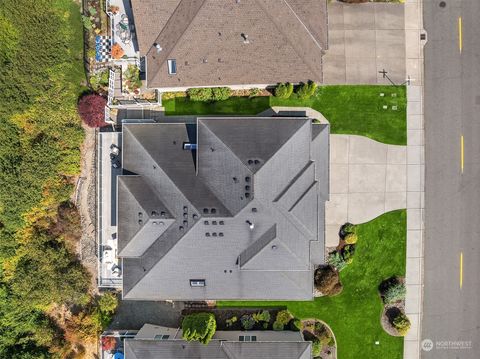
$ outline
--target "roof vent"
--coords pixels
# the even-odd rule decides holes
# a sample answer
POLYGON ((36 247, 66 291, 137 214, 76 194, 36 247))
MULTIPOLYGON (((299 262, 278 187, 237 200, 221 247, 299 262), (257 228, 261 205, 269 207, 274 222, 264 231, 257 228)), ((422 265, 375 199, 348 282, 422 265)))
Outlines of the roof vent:
POLYGON ((183 213, 183 218, 186 219, 188 218, 188 213, 183 213))
POLYGON ((209 221, 204 221, 204 225, 209 225, 209 221))
POLYGON ((160 53, 163 49, 160 44, 156 43, 154 45, 156 49, 157 53, 160 53))
POLYGON ((202 62, 204 63, 208 63, 208 62, 207 58, 203 58, 202 62))
POLYGON ((250 177, 248 176, 245 177, 245 182, 250 182, 250 177))
POLYGON ((188 212, 188 207, 186 206, 184 206, 183 209, 184 212, 188 212))
POLYGON ((224 221, 219 221, 219 225, 224 225, 224 221))
POLYGON ((165 210, 164 212, 163 210, 160 214, 161 217, 164 218, 165 218, 166 214, 165 210))
POLYGON ((194 213, 192 216, 192 217, 194 220, 198 218, 198 215, 194 213))
POLYGON ((217 233, 215 232, 213 232, 212 235, 213 237, 217 237, 217 233))
POLYGON ((158 216, 158 212, 156 211, 151 211, 151 216, 154 217, 158 216))
POLYGON ((250 193, 247 192, 243 195, 245 195, 245 198, 249 198, 250 197, 250 193))
POLYGON ((183 231, 184 229, 183 225, 182 227, 181 225, 179 228, 180 231, 183 231))
POLYGON ((255 162, 251 159, 249 159, 248 162, 249 165, 251 165, 255 162))
POLYGON ((206 237, 210 237, 210 233, 208 232, 206 232, 205 235, 206 237))
POLYGON ((139 225, 142 225, 143 224, 143 220, 141 219, 139 219, 138 222, 139 225))
POLYGON ((184 220, 183 222, 184 226, 188 226, 188 221, 184 220))
POLYGON ((249 220, 246 220, 246 222, 249 226, 250 230, 253 230, 254 228, 254 223, 249 220))
POLYGON ((248 39, 248 35, 244 33, 241 33, 241 37, 243 38, 243 42, 244 44, 248 44, 251 42, 248 39))
POLYGON ((252 210, 253 213, 256 213, 257 212, 257 208, 253 207, 252 210))
POLYGON ((224 233, 223 232, 219 232, 218 236, 219 234, 219 237, 223 237, 224 235, 224 233))
POLYGON ((208 214, 209 213, 209 209, 207 208, 203 208, 203 213, 208 214))
POLYGON ((246 185, 245 188, 246 191, 249 191, 250 190, 250 186, 248 185, 246 185))
POLYGON ((212 221, 212 225, 217 225, 217 221, 212 221))
POLYGON ((216 212, 216 209, 215 208, 211 208, 210 212, 213 214, 217 213, 216 212))
POLYGON ((236 177, 231 178, 233 179, 234 183, 238 183, 238 178, 236 177))
POLYGON ((258 159, 255 159, 254 162, 254 164, 258 165, 260 162, 258 159))
POLYGON ((271 248, 273 250, 277 250, 278 246, 277 248, 277 245, 272 245, 271 248))
POLYGON ((138 217, 141 218, 143 217, 143 213, 142 212, 138 212, 138 217))

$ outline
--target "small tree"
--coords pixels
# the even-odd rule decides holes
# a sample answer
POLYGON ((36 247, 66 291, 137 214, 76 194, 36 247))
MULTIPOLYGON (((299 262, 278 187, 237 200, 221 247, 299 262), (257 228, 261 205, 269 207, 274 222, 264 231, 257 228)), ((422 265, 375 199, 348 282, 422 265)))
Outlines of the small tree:
POLYGON ((119 59, 123 57, 125 53, 122 47, 117 43, 116 43, 112 45, 111 50, 111 54, 112 58, 117 59, 119 59))
POLYGON ((275 97, 281 98, 283 99, 287 99, 292 95, 293 91, 293 85, 290 83, 280 83, 275 89, 274 93, 275 97))
POLYGON ((301 83, 298 87, 296 91, 297 97, 300 99, 308 99, 313 96, 317 88, 317 84, 312 81, 307 82, 309 83, 301 83))
POLYGON ((97 94, 90 94, 82 97, 78 104, 78 112, 82 120, 90 127, 102 127, 107 125, 104 120, 105 120, 105 107, 107 103, 105 98, 97 94))
POLYGON ((406 288, 404 283, 395 283, 387 288, 384 294, 384 303, 387 304, 393 303, 402 300, 404 300, 406 295, 406 288))
POLYGON ((212 338, 215 333, 216 329, 216 323, 215 316, 211 313, 197 313, 188 315, 183 319, 182 324, 183 338, 188 341, 198 341, 203 344, 208 344, 212 338))
POLYGON ((101 338, 101 344, 102 350, 106 351, 110 351, 115 349, 117 342, 116 338, 111 336, 105 336, 101 338))
POLYGON ((410 328, 411 324, 408 318, 403 312, 399 312, 399 313, 394 319, 392 324, 400 335, 405 336, 410 328))
POLYGON ((330 296, 338 294, 342 289, 342 285, 341 285, 338 272, 331 266, 322 266, 315 271, 314 280, 315 285, 316 289, 320 291, 324 295, 330 296))
POLYGON ((240 319, 242 326, 245 330, 252 330, 256 322, 254 318, 251 315, 245 314, 240 319))
POLYGON ((228 87, 217 87, 212 89, 212 99, 215 101, 223 101, 229 99, 231 96, 231 89, 228 87))

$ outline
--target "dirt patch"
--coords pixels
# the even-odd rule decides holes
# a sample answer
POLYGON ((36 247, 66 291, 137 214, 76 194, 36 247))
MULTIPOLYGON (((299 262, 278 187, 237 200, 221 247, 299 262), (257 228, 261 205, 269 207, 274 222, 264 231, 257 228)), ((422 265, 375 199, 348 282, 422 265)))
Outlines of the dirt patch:
POLYGON ((78 180, 76 189, 73 200, 78 208, 80 214, 82 233, 79 243, 77 247, 77 252, 80 260, 85 267, 92 275, 92 285, 93 291, 96 292, 97 282, 97 258, 96 227, 96 165, 96 133, 95 129, 84 126, 85 134, 85 139, 81 149, 81 174, 78 180))

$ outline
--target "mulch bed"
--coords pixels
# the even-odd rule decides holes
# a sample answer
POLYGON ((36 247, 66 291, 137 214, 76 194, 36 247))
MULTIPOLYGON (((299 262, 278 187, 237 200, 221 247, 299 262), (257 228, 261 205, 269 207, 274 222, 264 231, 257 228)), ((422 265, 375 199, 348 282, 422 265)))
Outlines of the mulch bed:
POLYGON ((278 312, 287 308, 285 307, 275 307, 273 308, 226 308, 196 308, 186 309, 182 310, 182 316, 184 316, 195 313, 203 312, 212 313, 215 315, 217 323, 217 330, 243 330, 240 320, 241 317, 246 314, 252 314, 256 313, 265 309, 270 312, 270 321, 267 329, 263 327, 262 323, 256 323, 252 330, 266 330, 272 330, 272 326, 278 312), (235 316, 237 317, 237 321, 231 326, 227 328, 226 320, 231 318, 235 316))

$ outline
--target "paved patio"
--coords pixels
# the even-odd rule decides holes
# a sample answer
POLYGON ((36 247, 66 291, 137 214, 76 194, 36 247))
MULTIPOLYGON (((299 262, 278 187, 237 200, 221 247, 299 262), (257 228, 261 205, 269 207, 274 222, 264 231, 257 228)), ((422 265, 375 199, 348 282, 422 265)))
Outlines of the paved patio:
POLYGON ((338 245, 338 233, 341 225, 348 221, 355 224, 367 222, 386 212, 407 207, 407 197, 406 193, 407 185, 407 146, 386 145, 361 136, 347 135, 331 135, 330 140, 330 201, 326 203, 326 247, 333 247, 338 245))
POLYGON ((329 49, 323 59, 324 84, 390 84, 379 71, 385 70, 394 82, 400 84, 406 80, 405 41, 405 9, 403 4, 368 3, 364 4, 348 4, 333 2, 328 5, 329 37, 329 49))

